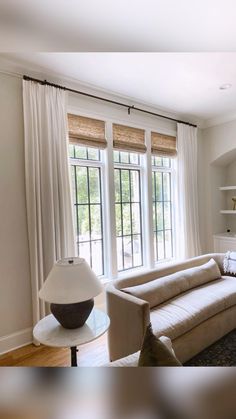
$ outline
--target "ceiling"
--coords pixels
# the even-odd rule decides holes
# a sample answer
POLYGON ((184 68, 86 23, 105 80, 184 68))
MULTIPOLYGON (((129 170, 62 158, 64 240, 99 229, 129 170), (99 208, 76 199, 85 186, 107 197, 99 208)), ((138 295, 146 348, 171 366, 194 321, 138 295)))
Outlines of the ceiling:
POLYGON ((42 0, 38 1, 26 0, 0 0, 0 51, 124 51, 167 51, 171 52, 206 51, 236 51, 236 4, 235 0, 118 0, 42 0))
POLYGON ((136 102, 144 104, 163 110, 167 110, 192 121, 220 119, 236 113, 236 53, 23 53, 25 54, 16 53, 12 54, 2 54, 2 59, 17 63, 18 69, 27 74, 37 71, 37 75, 42 75, 42 77, 54 76, 66 81, 71 80, 121 96, 125 96, 136 102), (231 83, 232 87, 227 90, 220 90, 219 86, 225 83, 231 83))

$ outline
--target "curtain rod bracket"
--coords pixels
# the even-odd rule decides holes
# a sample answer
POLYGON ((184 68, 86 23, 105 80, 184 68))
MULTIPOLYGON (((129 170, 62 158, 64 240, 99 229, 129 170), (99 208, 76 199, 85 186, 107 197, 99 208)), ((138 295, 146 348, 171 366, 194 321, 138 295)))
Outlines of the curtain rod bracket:
POLYGON ((134 105, 130 106, 128 108, 128 115, 130 115, 130 110, 133 109, 134 109, 134 105))

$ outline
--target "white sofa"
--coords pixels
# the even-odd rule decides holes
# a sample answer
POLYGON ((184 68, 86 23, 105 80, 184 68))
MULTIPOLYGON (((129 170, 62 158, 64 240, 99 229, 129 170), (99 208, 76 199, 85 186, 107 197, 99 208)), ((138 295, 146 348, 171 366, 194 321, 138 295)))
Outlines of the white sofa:
POLYGON ((236 278, 223 275, 223 262, 224 254, 209 254, 178 263, 171 263, 164 267, 145 274, 138 275, 125 279, 119 279, 107 287, 107 309, 111 322, 108 334, 108 343, 111 362, 131 354, 135 355, 129 359, 131 364, 137 364, 138 355, 147 325, 151 321, 154 333, 159 337, 164 335, 171 339, 174 351, 178 359, 183 363, 185 362, 235 328, 236 328, 236 278), (212 258, 217 263, 218 276, 215 270, 211 271, 205 270, 205 275, 199 276, 195 267, 208 263, 212 258), (191 268, 191 275, 183 280, 182 272, 191 268), (158 282, 158 291, 156 290, 157 278, 158 282), (138 298, 143 294, 146 298, 138 298), (160 304, 156 304, 160 299, 160 304), (218 279, 213 278, 217 275, 218 279))

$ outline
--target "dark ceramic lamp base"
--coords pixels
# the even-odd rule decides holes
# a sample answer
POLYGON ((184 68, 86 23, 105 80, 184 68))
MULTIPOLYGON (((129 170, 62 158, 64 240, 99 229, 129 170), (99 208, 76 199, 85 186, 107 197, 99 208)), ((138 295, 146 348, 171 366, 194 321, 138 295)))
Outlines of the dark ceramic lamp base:
POLYGON ((77 328, 82 327, 88 318, 94 306, 94 298, 89 300, 77 303, 69 304, 57 304, 51 303, 50 307, 51 311, 54 316, 63 327, 67 329, 73 329, 77 328))

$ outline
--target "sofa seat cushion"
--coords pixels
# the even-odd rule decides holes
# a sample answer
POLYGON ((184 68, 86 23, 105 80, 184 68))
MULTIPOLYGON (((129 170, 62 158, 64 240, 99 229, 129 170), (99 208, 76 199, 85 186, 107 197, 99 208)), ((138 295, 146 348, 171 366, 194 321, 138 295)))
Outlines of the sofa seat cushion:
POLYGON ((156 336, 166 335, 172 340, 182 335, 214 315, 236 304, 236 278, 224 276, 219 279, 194 289, 188 291, 152 309, 150 313, 150 319, 153 327, 153 331, 156 336))
POLYGON ((122 291, 133 295, 149 302, 151 308, 152 308, 188 290, 217 279, 221 277, 220 269, 214 259, 210 259, 208 262, 202 265, 177 272, 173 274, 160 278, 135 286, 123 288, 122 291))

